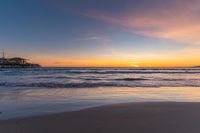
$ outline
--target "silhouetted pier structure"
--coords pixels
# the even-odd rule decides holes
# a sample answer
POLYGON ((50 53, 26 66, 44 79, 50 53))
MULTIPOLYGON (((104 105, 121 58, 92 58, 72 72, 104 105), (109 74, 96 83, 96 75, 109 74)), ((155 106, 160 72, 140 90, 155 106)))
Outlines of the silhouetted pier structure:
POLYGON ((9 58, 5 58, 5 54, 3 49, 2 53, 2 57, 0 59, 0 68, 27 68, 40 67, 40 65, 38 64, 33 64, 26 61, 28 60, 20 57, 9 58))

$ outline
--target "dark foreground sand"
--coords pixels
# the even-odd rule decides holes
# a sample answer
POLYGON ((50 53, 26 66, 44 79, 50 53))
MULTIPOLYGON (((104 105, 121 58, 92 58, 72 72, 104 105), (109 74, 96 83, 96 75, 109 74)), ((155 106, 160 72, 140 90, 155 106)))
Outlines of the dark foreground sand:
POLYGON ((200 103, 179 103, 161 102, 159 103, 132 103, 113 105, 99 107, 78 111, 64 113, 45 116, 36 117, 14 120, 0 121, 0 133, 200 133, 200 103))

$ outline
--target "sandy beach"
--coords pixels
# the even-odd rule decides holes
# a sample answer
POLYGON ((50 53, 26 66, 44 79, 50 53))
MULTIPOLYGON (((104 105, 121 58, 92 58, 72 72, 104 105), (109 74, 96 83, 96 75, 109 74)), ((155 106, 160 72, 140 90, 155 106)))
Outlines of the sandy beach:
POLYGON ((43 116, 31 117, 27 118, 19 119, 6 120, 0 121, 0 133, 200 133, 200 122, 199 124, 200 117, 200 103, 161 102, 151 102, 149 103, 131 103, 117 104, 98 107, 77 111, 56 114, 43 116))

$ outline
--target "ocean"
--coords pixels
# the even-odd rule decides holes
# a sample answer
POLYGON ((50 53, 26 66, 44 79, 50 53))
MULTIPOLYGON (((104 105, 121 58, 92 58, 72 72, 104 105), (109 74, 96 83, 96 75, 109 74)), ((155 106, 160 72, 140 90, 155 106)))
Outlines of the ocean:
POLYGON ((55 113, 69 111, 78 110, 90 107, 115 103, 134 102, 164 101, 179 101, 200 102, 200 68, 23 68, 19 69, 0 69, 0 119, 8 119, 18 117, 23 117, 55 113))

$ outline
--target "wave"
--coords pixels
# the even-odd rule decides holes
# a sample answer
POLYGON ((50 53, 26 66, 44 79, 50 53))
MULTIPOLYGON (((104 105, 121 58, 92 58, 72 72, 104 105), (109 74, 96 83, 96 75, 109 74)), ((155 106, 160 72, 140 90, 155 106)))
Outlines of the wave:
POLYGON ((118 78, 120 79, 115 79, 113 80, 122 81, 138 81, 147 80, 149 79, 141 78, 118 78))
POLYGON ((111 79, 107 78, 109 79, 103 78, 87 78, 83 79, 86 80, 91 81, 89 80, 93 81, 94 80, 95 81, 102 80, 113 81, 111 80, 116 81, 138 81, 147 80, 149 79, 141 78, 121 78, 111 79))
POLYGON ((88 81, 86 80, 91 81, 94 80, 92 81, 104 80, 101 78, 85 78, 84 80, 88 81))
POLYGON ((182 81, 184 82, 156 82, 158 83, 152 82, 148 83, 140 82, 133 82, 129 83, 123 82, 104 82, 90 83, 86 82, 80 83, 55 83, 49 82, 29 83, 0 83, 1 88, 2 87, 15 88, 25 88, 23 87, 32 88, 87 88, 104 87, 187 87, 200 87, 200 83, 198 82, 194 84, 195 83, 190 82, 186 82, 182 81))
POLYGON ((34 77, 34 79, 72 79, 72 77, 62 76, 38 76, 34 77))
POLYGON ((42 83, 31 83, 27 84, 21 83, 0 83, 0 86, 9 87, 35 87, 33 88, 38 87, 43 88, 41 87, 48 88, 85 88, 98 87, 102 87, 100 86, 104 87, 109 86, 107 87, 111 86, 109 87, 115 86, 119 86, 126 87, 126 85, 119 85, 109 82, 93 83, 89 83, 85 82, 81 83, 53 83, 49 82, 49 83, 44 82, 46 83, 40 82, 42 83))
POLYGON ((78 74, 199 74, 200 72, 200 71, 69 71, 65 73, 78 74))
MULTIPOLYGON (((12 69, 3 69, 0 71, 2 75, 41 75, 49 75, 66 74, 200 74, 200 69, 192 68, 167 68, 169 69, 161 68, 150 68, 152 69, 146 68, 141 68, 135 69, 131 68, 127 69, 123 68, 119 69, 120 68, 107 69, 99 68, 94 69, 96 68, 40 68, 36 69, 18 69, 20 70, 12 69)), ((60 78, 64 78, 66 77, 62 77, 60 78)))

